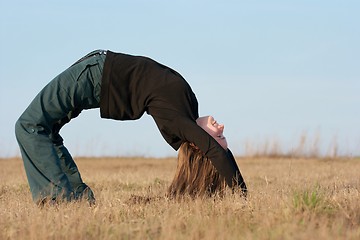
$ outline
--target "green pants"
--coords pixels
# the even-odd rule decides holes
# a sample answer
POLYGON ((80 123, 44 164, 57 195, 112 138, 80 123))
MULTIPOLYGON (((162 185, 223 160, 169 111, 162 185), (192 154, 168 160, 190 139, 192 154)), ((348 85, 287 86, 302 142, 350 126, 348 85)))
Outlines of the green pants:
POLYGON ((84 109, 98 108, 100 101, 101 80, 103 67, 106 55, 104 50, 90 53, 56 77, 47 85, 43 88, 20 117, 16 123, 15 130, 16 137, 19 145, 33 200, 39 204, 49 201, 62 200, 69 201, 75 199, 85 198, 92 204, 95 200, 93 193, 89 187, 83 182, 75 162, 66 148, 63 144, 63 140, 59 133, 62 126, 78 115, 84 109))

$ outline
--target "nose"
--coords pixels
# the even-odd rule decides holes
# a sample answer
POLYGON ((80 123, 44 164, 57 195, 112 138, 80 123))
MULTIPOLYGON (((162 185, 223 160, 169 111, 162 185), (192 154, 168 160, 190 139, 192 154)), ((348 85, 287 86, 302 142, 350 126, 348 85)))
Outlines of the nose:
POLYGON ((219 124, 218 127, 222 132, 224 129, 224 124, 219 124))

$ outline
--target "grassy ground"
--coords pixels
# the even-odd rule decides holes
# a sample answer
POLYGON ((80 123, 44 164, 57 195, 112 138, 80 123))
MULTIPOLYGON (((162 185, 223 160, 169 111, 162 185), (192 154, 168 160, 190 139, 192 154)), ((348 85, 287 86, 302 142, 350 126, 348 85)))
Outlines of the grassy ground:
POLYGON ((76 160, 85 182, 94 190, 97 200, 96 206, 90 207, 84 202, 61 204, 57 206, 39 208, 32 202, 21 160, 17 159, 0 159, 0 239, 360 239, 360 159, 335 159, 245 158, 237 160, 249 188, 249 195, 246 201, 235 194, 228 194, 223 198, 218 198, 176 201, 169 200, 165 196, 166 189, 172 179, 176 164, 176 159, 112 158, 85 158, 76 160))

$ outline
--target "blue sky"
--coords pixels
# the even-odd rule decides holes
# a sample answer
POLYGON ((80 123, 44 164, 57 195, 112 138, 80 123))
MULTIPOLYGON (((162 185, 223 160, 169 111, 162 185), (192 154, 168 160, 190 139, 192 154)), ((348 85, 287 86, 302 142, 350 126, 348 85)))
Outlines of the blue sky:
MULTIPOLYGON (((306 134, 310 145, 319 138, 321 152, 326 155, 335 143, 341 154, 360 155, 360 14, 360 1, 240 1, 135 1, 8 1, 0 0, 0 51, 2 55, 0 62, 0 107, 2 111, 0 121, 0 158, 19 154, 14 134, 14 123, 37 93, 53 78, 82 56, 95 49, 105 49, 137 55, 146 55, 177 70, 187 79, 197 96, 200 104, 200 115, 213 115, 220 122, 225 123, 225 132, 231 149, 237 154, 245 154, 248 145, 259 148, 268 141, 278 142, 284 152, 297 148, 301 134, 306 134)), ((113 155, 174 156, 175 152, 163 140, 151 117, 146 115, 138 121, 122 122, 100 119, 98 109, 86 111, 63 128, 62 135, 65 139, 65 145, 75 155, 113 155)))

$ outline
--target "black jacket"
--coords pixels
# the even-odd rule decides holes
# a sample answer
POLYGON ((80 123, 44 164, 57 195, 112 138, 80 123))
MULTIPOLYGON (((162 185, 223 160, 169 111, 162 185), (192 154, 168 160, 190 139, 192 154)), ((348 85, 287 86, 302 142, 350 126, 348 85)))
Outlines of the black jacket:
POLYGON ((238 167, 227 154, 228 154, 217 142, 214 138, 209 135, 200 127, 195 123, 198 117, 198 103, 195 95, 189 85, 181 75, 172 69, 157 62, 147 57, 135 56, 108 51, 104 65, 102 81, 100 105, 101 117, 119 120, 134 120, 139 118, 146 112, 153 117, 164 139, 165 139, 176 151, 185 140, 193 143, 201 149, 211 160, 213 164, 220 174, 225 177, 226 181, 229 186, 233 186, 233 180, 243 182, 238 167))

